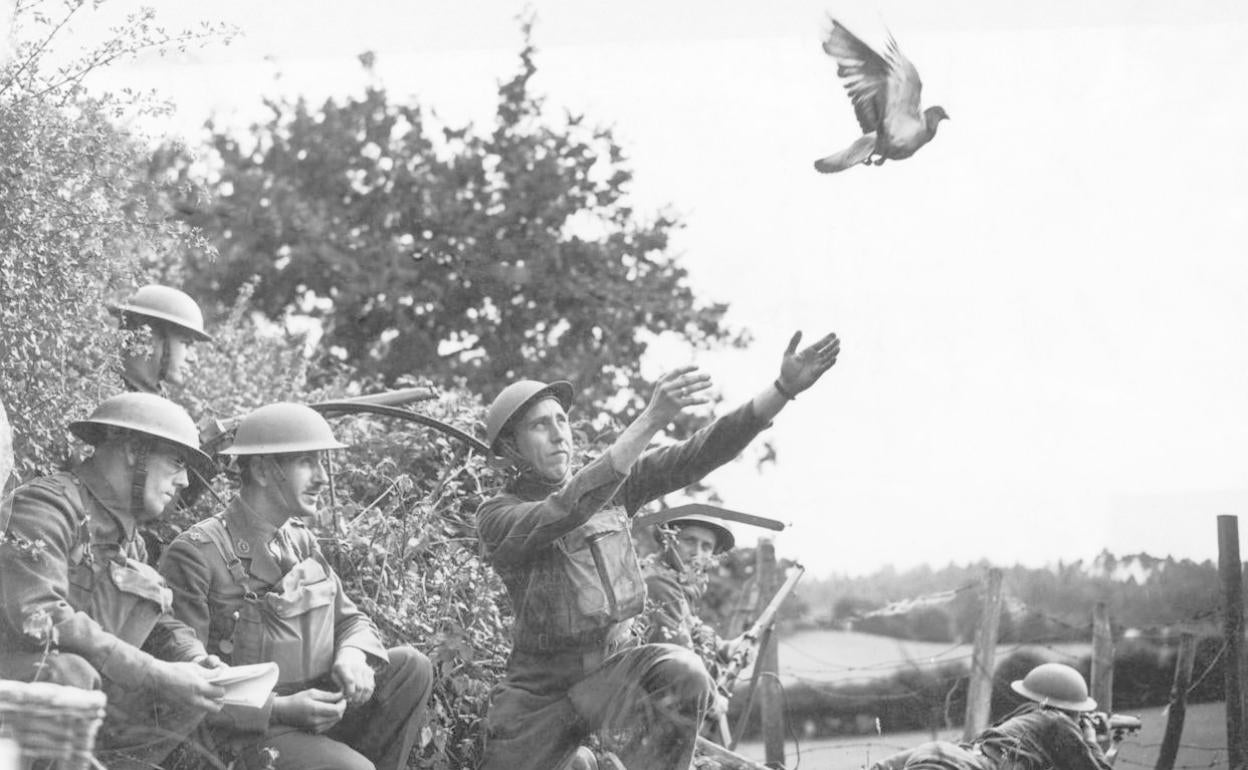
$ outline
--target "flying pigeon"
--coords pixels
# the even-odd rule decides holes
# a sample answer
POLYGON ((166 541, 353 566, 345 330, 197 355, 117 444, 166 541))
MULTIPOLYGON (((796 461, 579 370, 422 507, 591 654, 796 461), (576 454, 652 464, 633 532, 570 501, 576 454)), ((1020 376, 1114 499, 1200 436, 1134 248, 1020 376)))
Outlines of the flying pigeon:
POLYGON ((944 109, 938 105, 920 111, 921 81, 913 64, 902 55, 890 33, 883 57, 833 19, 832 28, 823 44, 823 50, 837 61, 837 70, 851 99, 863 136, 846 149, 815 161, 815 169, 821 173, 835 173, 861 163, 879 165, 888 159, 900 160, 909 157, 934 137, 939 120, 949 118, 944 109))

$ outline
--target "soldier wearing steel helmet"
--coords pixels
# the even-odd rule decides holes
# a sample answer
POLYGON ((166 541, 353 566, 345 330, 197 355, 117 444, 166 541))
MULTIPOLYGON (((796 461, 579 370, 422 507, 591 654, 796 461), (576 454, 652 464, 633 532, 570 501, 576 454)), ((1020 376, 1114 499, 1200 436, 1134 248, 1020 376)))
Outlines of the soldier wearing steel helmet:
POLYGON ((1058 767, 1073 770, 1104 770, 1112 764, 1117 752, 1116 745, 1107 752, 1101 747, 1095 723, 1090 717, 1097 707, 1096 701, 1090 697, 1085 679, 1073 667, 1059 663, 1045 663, 1034 668, 1021 680, 1012 681, 1011 688, 1028 701, 976 737, 975 745, 999 765, 1009 762, 1015 767, 1036 769, 1058 767))
POLYGON ((356 607, 302 519, 314 517, 329 479, 322 461, 325 451, 342 448, 325 419, 307 406, 278 402, 250 412, 238 425, 233 444, 221 453, 238 458, 241 475, 240 492, 225 510, 199 523, 174 539, 161 558, 160 569, 174 590, 174 612, 204 638, 209 650, 235 665, 274 661, 280 669, 277 690, 261 709, 228 704, 210 723, 217 735, 234 746, 246 768, 262 768, 264 749, 277 749, 276 770, 400 770, 424 724, 433 678, 430 660, 409 646, 385 648, 371 619, 356 607))
POLYGON ((44 681, 106 691, 110 706, 96 743, 109 758, 109 767, 152 767, 169 754, 206 714, 219 710, 223 690, 205 680, 208 668, 220 666, 188 626, 173 618, 170 591, 157 572, 146 564, 143 541, 134 534, 139 525, 160 516, 187 481, 187 468, 204 466, 209 460, 199 451, 195 426, 182 408, 162 397, 145 393, 126 393, 104 400, 87 419, 71 423, 70 430, 95 451, 75 469, 40 478, 17 488, 0 511, 0 677, 28 681, 44 681))
POLYGON ((1092 716, 1098 704, 1089 695, 1085 680, 1073 667, 1059 663, 1044 663, 1031 670, 1023 679, 1011 682, 1011 689, 1028 700, 968 743, 929 742, 877 762, 870 770, 1047 770, 1052 767, 1067 770, 1109 770, 1117 753, 1117 744, 1106 752, 1101 745, 1102 740, 1092 716))
POLYGON ((689 650, 670 644, 633 645, 629 625, 645 604, 645 587, 627 522, 646 503, 695 482, 739 453, 794 396, 813 385, 836 361, 840 342, 832 333, 799 352, 800 332, 784 352, 778 378, 752 399, 680 443, 646 452, 650 440, 680 413, 707 401, 708 376, 688 366, 661 377, 647 406, 602 455, 576 469, 568 417, 574 390, 568 382, 543 383, 524 379, 505 388, 487 409, 487 443, 515 471, 503 491, 478 509, 478 532, 486 557, 506 586, 514 612, 513 647, 505 677, 492 693, 483 770, 593 767, 594 756, 578 746, 592 732, 632 734, 622 748, 625 767, 687 769, 714 687, 700 659, 689 650))
POLYGON ((646 641, 681 645, 699 653, 713 677, 740 648, 744 653, 748 646, 740 639, 723 639, 697 615, 708 586, 709 569, 735 546, 735 536, 727 523, 702 513, 687 512, 655 528, 660 551, 642 563, 647 592, 646 641))
POLYGON ((193 343, 211 341, 211 337, 205 332, 201 310, 192 298, 178 289, 157 284, 145 285, 123 301, 108 308, 121 320, 123 328, 130 330, 146 329, 150 334, 150 345, 136 344, 131 346, 123 357, 121 375, 128 390, 164 395, 166 382, 179 387, 185 384, 190 364, 194 362, 193 343))

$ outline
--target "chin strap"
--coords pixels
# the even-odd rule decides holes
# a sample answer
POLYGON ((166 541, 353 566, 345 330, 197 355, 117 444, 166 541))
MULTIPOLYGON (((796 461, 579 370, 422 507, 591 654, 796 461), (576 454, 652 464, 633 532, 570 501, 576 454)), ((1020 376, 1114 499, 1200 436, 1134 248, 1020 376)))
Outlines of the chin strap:
POLYGON ((169 364, 171 356, 169 334, 152 326, 152 334, 160 339, 157 348, 157 368, 156 383, 158 388, 166 379, 168 374, 169 364))
POLYGON ((132 475, 130 508, 131 514, 138 520, 146 519, 145 502, 145 490, 148 471, 149 443, 143 440, 135 441, 135 449, 136 457, 134 471, 132 475))
MULTIPOLYGON (((277 490, 284 504, 291 515, 298 516, 303 516, 299 508, 287 495, 282 485, 278 485, 277 490)), ((285 482, 288 477, 274 455, 266 455, 265 458, 271 465, 276 476, 281 482, 285 482)))
POLYGON ((148 368, 137 355, 128 356, 122 367, 122 378, 128 389, 162 395, 162 386, 168 374, 170 356, 168 335, 154 325, 145 325, 151 334, 154 353, 156 357, 156 377, 149 376, 148 368))

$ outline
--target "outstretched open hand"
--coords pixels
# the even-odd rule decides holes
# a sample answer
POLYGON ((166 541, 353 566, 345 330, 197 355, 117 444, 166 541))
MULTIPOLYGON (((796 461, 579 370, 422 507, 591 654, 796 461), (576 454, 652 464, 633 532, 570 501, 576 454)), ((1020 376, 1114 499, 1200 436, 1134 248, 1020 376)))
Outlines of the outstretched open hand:
POLYGON ((829 369, 835 364, 840 350, 840 341, 835 333, 831 333, 800 351, 796 350, 802 338, 802 331, 797 331, 793 336, 783 356, 778 382, 786 393, 795 395, 809 388, 829 369))
POLYGON ((708 403, 710 399, 707 392, 711 387, 710 375, 700 372, 696 366, 684 366, 663 374, 659 379, 647 408, 666 423, 688 408, 708 403))

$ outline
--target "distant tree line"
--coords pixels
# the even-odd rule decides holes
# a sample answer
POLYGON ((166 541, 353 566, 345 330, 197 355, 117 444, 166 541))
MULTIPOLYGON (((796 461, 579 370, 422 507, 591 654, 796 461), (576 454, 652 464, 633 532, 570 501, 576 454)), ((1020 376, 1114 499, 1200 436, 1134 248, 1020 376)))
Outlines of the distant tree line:
MULTIPOLYGON (((1091 610, 1097 602, 1105 602, 1118 633, 1148 633, 1180 625, 1200 627, 1215 622, 1220 599, 1216 564, 1140 554, 1118 557, 1105 550, 1090 562, 1063 562, 1047 567, 1013 566, 1004 570, 1004 602, 999 633, 1002 642, 1044 642, 1089 640, 1091 610)), ((979 624, 982 603, 981 583, 988 566, 987 562, 934 568, 925 565, 901 572, 889 566, 867 576, 803 580, 797 591, 811 612, 807 620, 811 626, 846 628, 900 638, 940 642, 971 641, 979 624)))

